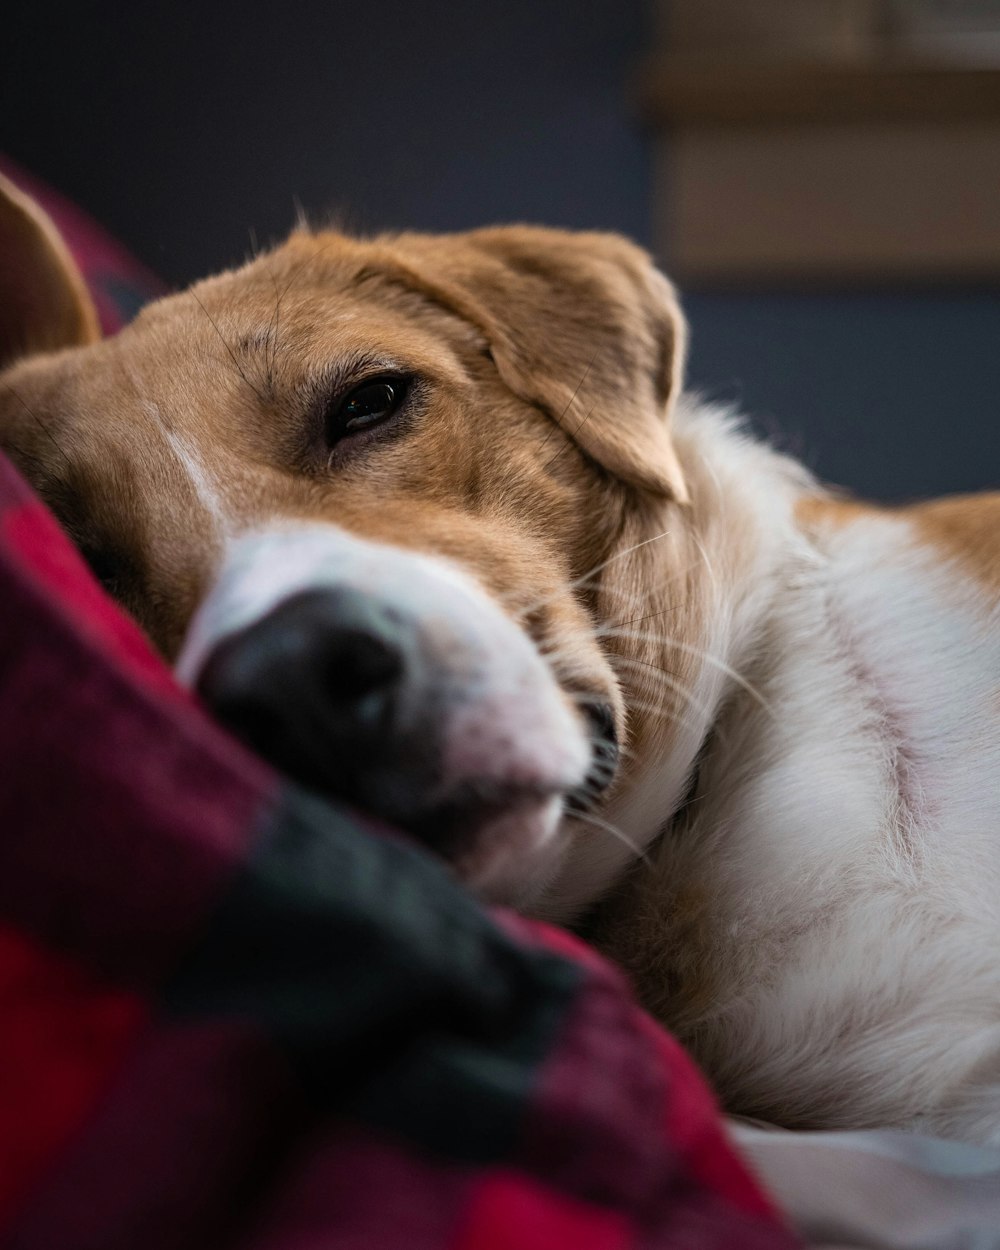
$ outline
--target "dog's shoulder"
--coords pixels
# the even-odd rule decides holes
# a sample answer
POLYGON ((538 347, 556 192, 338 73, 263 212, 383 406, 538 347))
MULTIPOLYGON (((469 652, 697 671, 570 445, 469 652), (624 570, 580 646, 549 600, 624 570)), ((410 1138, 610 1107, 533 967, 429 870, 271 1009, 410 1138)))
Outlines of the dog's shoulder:
POLYGON ((1000 491, 950 496, 900 507, 867 503, 842 495, 825 493, 805 494, 795 502, 795 519, 804 533, 821 541, 876 525, 883 529, 894 528, 900 551, 909 551, 955 574, 963 582, 973 581, 991 606, 1000 605, 1000 491))
POLYGON ((943 558, 958 565, 964 574, 975 579, 988 594, 994 604, 1000 604, 1000 492, 984 494, 955 496, 932 501, 906 510, 920 544, 938 551, 943 558))

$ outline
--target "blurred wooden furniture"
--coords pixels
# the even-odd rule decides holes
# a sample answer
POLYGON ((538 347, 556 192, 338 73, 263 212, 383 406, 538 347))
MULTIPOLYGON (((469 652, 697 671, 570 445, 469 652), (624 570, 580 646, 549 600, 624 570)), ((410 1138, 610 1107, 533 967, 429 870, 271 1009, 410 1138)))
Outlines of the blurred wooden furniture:
POLYGON ((659 0, 658 51, 644 67, 639 90, 645 115, 657 131, 656 243, 670 270, 688 285, 943 282, 1000 282, 1000 0, 685 0, 659 0))

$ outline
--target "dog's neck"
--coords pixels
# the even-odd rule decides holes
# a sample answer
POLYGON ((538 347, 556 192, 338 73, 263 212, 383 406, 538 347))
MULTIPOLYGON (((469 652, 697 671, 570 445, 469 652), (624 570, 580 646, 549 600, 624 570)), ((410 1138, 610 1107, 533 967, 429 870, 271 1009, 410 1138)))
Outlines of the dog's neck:
POLYGON ((567 921, 594 902, 672 825, 691 790, 694 771, 721 719, 733 705, 766 703, 754 683, 774 605, 795 568, 807 565, 812 555, 795 519, 795 500, 816 489, 811 477, 800 465, 749 436, 732 415, 685 396, 675 416, 675 443, 692 495, 692 504, 669 517, 661 544, 651 538, 643 549, 645 585, 633 615, 643 622, 636 639, 645 658, 623 662, 623 680, 634 698, 635 722, 642 723, 643 741, 632 746, 633 757, 628 777, 602 817, 611 828, 582 831, 587 853, 573 855, 540 909, 547 917, 567 921))

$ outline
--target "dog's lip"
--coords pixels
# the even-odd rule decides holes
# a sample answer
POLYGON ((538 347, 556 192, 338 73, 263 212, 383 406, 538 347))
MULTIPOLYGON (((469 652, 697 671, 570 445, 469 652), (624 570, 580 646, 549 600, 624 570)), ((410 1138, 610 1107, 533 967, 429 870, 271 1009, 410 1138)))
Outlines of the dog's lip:
POLYGON ((446 863, 458 877, 471 885, 492 875, 496 868, 540 843, 557 823, 567 788, 553 784, 503 782, 491 778, 462 781, 434 800, 402 811, 380 813, 382 817, 419 842, 446 863))
POLYGON ((405 826, 412 829, 432 844, 455 835, 462 837, 459 825, 466 825, 474 836, 477 827, 487 826, 498 817, 507 816, 520 809, 528 811, 543 806, 552 800, 564 798, 574 790, 574 783, 508 782, 495 778, 485 779, 467 779, 450 789, 437 800, 420 807, 416 812, 400 817, 405 826))
POLYGON ((446 804, 429 810, 423 819, 406 829, 445 861, 458 878, 477 891, 509 873, 511 865, 522 862, 525 855, 531 856, 557 828, 562 811, 563 791, 533 787, 518 790, 516 794, 494 804, 487 803, 468 809, 456 804, 446 804))

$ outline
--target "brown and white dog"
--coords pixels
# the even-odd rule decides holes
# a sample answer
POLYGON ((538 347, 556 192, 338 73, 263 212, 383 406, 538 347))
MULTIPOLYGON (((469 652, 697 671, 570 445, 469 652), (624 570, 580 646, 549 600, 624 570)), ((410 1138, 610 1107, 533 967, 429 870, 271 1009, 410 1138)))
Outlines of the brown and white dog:
POLYGON ((955 499, 899 510, 845 502, 821 490, 803 468, 748 437, 732 417, 680 395, 685 329, 672 289, 642 251, 618 237, 511 226, 440 238, 401 233, 366 240, 302 231, 268 255, 150 306, 118 336, 99 343, 84 288, 50 222, 8 187, 0 227, 22 256, 0 298, 0 441, 66 525, 99 576, 227 724, 297 779, 381 814, 427 840, 481 894, 565 922, 590 911, 593 935, 632 972, 648 1004, 695 1051, 730 1109, 794 1126, 905 1125, 973 1140, 1000 1142, 1000 496, 955 499))

